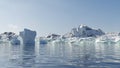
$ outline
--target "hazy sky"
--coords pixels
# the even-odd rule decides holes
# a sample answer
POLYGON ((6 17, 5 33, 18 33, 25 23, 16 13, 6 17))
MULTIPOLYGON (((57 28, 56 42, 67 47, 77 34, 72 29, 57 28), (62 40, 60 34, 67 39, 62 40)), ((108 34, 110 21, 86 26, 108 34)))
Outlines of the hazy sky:
POLYGON ((63 34, 70 31, 72 27, 78 27, 78 25, 83 24, 87 25, 94 28, 100 28, 108 32, 120 32, 120 0, 0 0, 0 32, 11 31, 17 32, 17 33, 25 28, 29 28, 38 32, 39 36, 48 34, 52 33, 63 34))

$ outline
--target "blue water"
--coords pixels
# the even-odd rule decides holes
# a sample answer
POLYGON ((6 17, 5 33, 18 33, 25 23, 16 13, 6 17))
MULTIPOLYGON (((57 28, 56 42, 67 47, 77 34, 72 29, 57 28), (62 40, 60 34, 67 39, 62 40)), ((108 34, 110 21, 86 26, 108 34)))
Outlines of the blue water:
POLYGON ((54 44, 40 45, 11 45, 6 43, 4 44, 0 44, 0 68, 120 68, 120 45, 118 44, 102 44, 86 43, 76 45, 64 43, 59 43, 52 45, 54 44))

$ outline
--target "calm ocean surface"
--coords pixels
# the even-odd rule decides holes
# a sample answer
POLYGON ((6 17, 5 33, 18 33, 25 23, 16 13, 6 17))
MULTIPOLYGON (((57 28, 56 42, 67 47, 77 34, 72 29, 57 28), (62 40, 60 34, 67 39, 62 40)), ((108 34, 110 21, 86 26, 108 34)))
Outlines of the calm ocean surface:
POLYGON ((57 43, 53 45, 54 44, 40 45, 10 45, 6 43, 2 44, 0 44, 0 68, 120 68, 120 45, 118 44, 101 44, 85 43, 76 45, 72 44, 62 43, 57 43))

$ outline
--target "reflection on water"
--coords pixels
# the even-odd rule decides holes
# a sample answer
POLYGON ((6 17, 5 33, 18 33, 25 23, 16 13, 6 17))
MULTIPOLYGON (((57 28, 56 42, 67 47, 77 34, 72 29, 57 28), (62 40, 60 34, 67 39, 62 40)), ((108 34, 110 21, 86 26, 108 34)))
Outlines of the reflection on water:
POLYGON ((88 43, 84 43, 76 45, 65 43, 60 43, 50 44, 52 43, 45 45, 14 45, 4 44, 0 44, 0 68, 120 68, 120 45, 118 44, 101 44, 103 43, 96 44, 90 43, 86 42, 88 43))
POLYGON ((25 68, 34 68, 35 64, 35 45, 24 45, 23 44, 22 49, 21 53, 22 51, 21 55, 20 60, 21 58, 21 62, 20 62, 22 67, 25 68))

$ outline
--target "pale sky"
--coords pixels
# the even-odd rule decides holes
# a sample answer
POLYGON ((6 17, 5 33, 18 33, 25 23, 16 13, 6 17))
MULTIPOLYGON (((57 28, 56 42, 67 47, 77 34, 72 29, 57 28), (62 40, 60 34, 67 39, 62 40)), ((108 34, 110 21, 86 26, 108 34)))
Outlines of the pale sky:
POLYGON ((34 30, 36 30, 39 36, 44 36, 51 33, 64 34, 67 32, 69 32, 73 27, 77 27, 81 24, 84 24, 94 28, 100 28, 106 32, 120 32, 120 0, 0 0, 0 33, 7 31, 12 31, 18 33, 24 29, 24 28, 28 28, 34 30))

